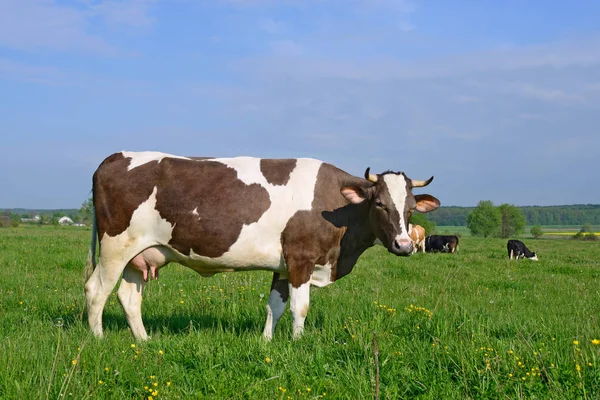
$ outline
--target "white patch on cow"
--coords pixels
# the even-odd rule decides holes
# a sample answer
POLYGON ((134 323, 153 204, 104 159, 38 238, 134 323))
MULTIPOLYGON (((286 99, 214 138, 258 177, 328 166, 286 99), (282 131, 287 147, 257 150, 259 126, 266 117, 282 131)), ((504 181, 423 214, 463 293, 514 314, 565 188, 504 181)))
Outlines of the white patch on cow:
POLYGON ((310 298, 310 283, 308 282, 296 288, 290 285, 290 309, 293 319, 293 338, 296 339, 302 335, 304 328, 304 322, 307 316, 310 298))
POLYGON ((156 208, 156 201, 157 187, 154 187, 152 193, 147 200, 142 203, 138 207, 133 213, 128 228, 123 232, 113 237, 105 233, 100 242, 102 248, 111 249, 100 254, 111 254, 112 257, 118 257, 126 260, 127 262, 140 252, 149 247, 157 245, 167 245, 172 236, 173 226, 167 220, 162 218, 156 208), (116 253, 113 249, 118 250, 116 253))
POLYGON ((238 157, 234 158, 215 158, 210 161, 220 162, 237 171, 237 178, 247 185, 257 183, 264 187, 268 184, 266 179, 263 175, 260 168, 260 158, 244 157, 238 157))
POLYGON ((296 167, 291 173, 287 185, 273 185, 267 182, 260 169, 260 159, 256 158, 243 157, 239 158, 229 158, 211 159, 212 162, 220 162, 236 170, 239 178, 247 184, 259 184, 267 190, 270 199, 271 205, 260 218, 257 222, 248 225, 244 225, 237 240, 224 255, 216 258, 211 258, 199 255, 191 251, 190 257, 194 260, 188 264, 196 270, 223 272, 241 269, 267 269, 280 272, 285 270, 286 266, 281 261, 282 250, 281 235, 290 218, 298 211, 311 209, 318 172, 323 161, 307 158, 297 159, 296 167))
POLYGON ((201 219, 199 215, 197 207, 195 209, 191 211, 191 214, 195 215, 197 218, 197 220, 200 220, 201 219))
POLYGON ((324 287, 332 283, 331 278, 332 267, 330 263, 323 265, 315 265, 314 271, 311 275, 309 283, 315 286, 320 287, 324 287))
POLYGON ((135 168, 152 161, 156 161, 160 162, 164 158, 176 158, 181 159, 192 160, 187 157, 178 156, 160 152, 149 151, 141 152, 134 152, 122 151, 123 156, 127 158, 131 158, 131 160, 127 170, 129 171, 135 168))
POLYGON ((384 174, 384 180, 388 188, 389 193, 400 216, 399 222, 402 233, 395 238, 399 241, 404 240, 411 240, 409 235, 405 228, 406 226, 404 218, 404 211, 406 198, 408 194, 406 187, 406 182, 403 175, 389 174, 384 174))

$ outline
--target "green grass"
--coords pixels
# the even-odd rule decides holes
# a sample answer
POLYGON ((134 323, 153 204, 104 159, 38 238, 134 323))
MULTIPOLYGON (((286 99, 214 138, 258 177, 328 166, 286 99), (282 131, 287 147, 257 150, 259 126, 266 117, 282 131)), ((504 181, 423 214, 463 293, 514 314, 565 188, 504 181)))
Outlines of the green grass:
POLYGON ((562 240, 527 240, 528 247, 539 254, 540 261, 507 261, 505 240, 462 237, 459 254, 418 254, 409 258, 397 258, 378 247, 365 252, 352 274, 324 289, 313 288, 304 338, 292 342, 289 310, 280 321, 271 344, 261 339, 271 275, 265 272, 223 274, 206 279, 175 263, 163 269, 160 280, 150 282, 144 295, 143 316, 151 341, 134 343, 114 291, 104 313, 105 339, 92 338, 86 320, 82 273, 91 231, 74 228, 0 228, 0 398, 88 398, 101 399, 148 398, 150 389, 158 390, 157 399, 198 398, 268 399, 374 398, 377 379, 380 385, 380 398, 464 399, 469 398, 597 398, 600 391, 600 347, 591 341, 600 338, 600 247, 597 243, 562 240), (375 371, 374 332, 377 338, 379 378, 375 371))

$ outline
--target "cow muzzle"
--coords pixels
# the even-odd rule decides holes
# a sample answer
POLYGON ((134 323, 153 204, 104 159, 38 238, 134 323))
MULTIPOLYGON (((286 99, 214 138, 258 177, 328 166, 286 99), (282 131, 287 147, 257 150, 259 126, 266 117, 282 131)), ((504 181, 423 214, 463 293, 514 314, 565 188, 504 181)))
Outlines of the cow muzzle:
POLYGON ((395 238, 388 249, 388 251, 396 255, 401 256, 410 256, 413 252, 413 245, 414 247, 413 241, 409 238, 395 238))

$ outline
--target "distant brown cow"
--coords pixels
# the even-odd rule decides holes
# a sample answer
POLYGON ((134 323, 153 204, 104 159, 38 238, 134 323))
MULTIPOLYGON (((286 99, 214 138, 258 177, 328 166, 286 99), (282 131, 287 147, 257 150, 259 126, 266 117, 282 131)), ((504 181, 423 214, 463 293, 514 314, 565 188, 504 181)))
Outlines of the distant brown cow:
POLYGON ((414 243, 413 254, 421 250, 424 254, 425 250, 425 230, 422 226, 409 224, 409 234, 414 243))

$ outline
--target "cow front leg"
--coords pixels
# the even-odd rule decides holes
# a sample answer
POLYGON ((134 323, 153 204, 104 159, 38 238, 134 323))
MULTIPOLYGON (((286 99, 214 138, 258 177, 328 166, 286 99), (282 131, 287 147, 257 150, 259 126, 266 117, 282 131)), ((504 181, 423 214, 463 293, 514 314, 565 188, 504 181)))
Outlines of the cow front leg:
POLYGON ((292 314, 293 322, 293 330, 292 335, 293 339, 298 339, 302 336, 304 329, 304 324, 308 311, 309 306, 310 286, 310 282, 306 282, 297 287, 290 283, 289 285, 290 299, 290 310, 292 314))
POLYGON ((267 317, 263 335, 268 342, 272 339, 276 325, 278 321, 285 311, 289 295, 288 282, 287 278, 282 278, 279 273, 274 273, 270 294, 267 306, 266 305, 267 317))

